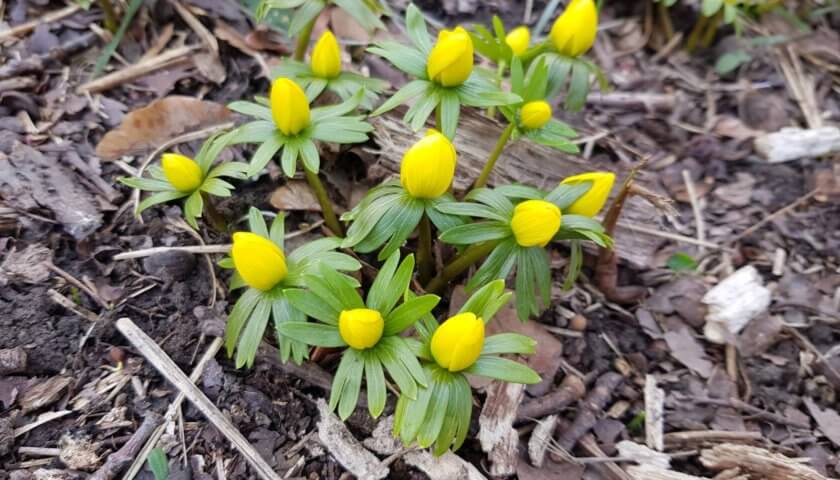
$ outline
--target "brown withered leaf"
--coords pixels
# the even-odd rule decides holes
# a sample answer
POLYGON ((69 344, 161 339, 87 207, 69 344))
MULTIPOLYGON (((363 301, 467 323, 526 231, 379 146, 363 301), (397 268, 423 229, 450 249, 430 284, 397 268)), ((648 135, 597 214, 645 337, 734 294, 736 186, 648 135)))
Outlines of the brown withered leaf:
POLYGON ((282 211, 320 211, 321 208, 316 197, 305 181, 295 180, 289 180, 283 185, 274 190, 269 199, 269 203, 275 208, 282 211))
POLYGON ((837 411, 830 408, 822 409, 809 397, 805 397, 803 400, 809 412, 816 422, 823 434, 836 445, 840 447, 840 415, 837 411))
POLYGON ((195 130, 222 123, 231 119, 233 113, 222 105, 217 103, 184 96, 168 96, 155 101, 148 105, 129 113, 118 128, 107 133, 97 146, 96 153, 103 160, 113 160, 125 155, 137 154, 156 147, 177 136, 189 131, 195 130))

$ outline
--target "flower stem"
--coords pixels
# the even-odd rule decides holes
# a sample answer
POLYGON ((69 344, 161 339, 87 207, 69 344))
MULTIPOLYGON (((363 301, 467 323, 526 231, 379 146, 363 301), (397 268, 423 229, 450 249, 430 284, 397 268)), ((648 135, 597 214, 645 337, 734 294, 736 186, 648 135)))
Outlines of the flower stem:
MULTIPOLYGON (((506 67, 506 62, 503 60, 501 60, 497 68, 496 75, 495 79, 497 88, 501 89, 502 83, 503 78, 506 67)), ((490 118, 494 118, 496 113, 496 106, 490 106, 487 110, 487 116, 490 118)))
POLYGON ((674 35, 674 30, 670 15, 669 9, 664 2, 658 2, 658 16, 661 28, 666 39, 666 42, 672 39, 674 35))
POLYGON ((113 34, 117 31, 118 27, 118 23, 114 8, 111 0, 98 0, 98 3, 103 12, 104 16, 103 23, 106 29, 113 34))
POLYGON ((703 36, 701 47, 705 48, 709 48, 714 40, 723 17, 723 9, 721 9, 712 17, 711 22, 703 36))
POLYGON ((327 194, 325 187, 316 173, 310 172, 307 168, 303 168, 306 178, 309 184, 316 196, 321 207, 326 226, 336 235, 343 236, 343 230, 327 194))
POLYGON ((419 275, 418 279, 421 284, 425 284, 434 274, 435 266, 432 251, 432 232, 431 223, 427 215, 424 213, 419 224, 418 230, 419 232, 418 241, 417 258, 419 269, 419 275))
POLYGON ((293 59, 299 61, 303 61, 309 44, 311 36, 317 16, 304 26, 297 39, 293 59))
POLYGON ((483 168, 478 178, 473 185, 473 189, 484 187, 487 183, 489 176, 508 141, 513 132, 515 125, 511 122, 500 136, 495 146, 483 168))
POLYGON ((463 272, 472 265, 487 256, 497 245, 499 241, 489 241, 483 243, 470 246, 462 253, 454 259, 434 278, 425 286, 425 291, 429 293, 437 293, 453 279, 463 272))
POLYGON ((439 103, 435 109, 435 121, 436 129, 440 132, 442 132, 442 119, 441 106, 439 103))
POLYGON ((696 22, 689 35, 686 42, 686 50, 690 53, 694 52, 701 37, 709 21, 709 17, 703 16, 702 13, 696 22))

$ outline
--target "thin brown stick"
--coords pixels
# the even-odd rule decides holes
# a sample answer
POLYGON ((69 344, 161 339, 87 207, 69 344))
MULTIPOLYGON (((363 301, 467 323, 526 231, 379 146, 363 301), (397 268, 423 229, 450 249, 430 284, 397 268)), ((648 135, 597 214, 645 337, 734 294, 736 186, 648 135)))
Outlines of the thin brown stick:
POLYGON ((13 37, 18 37, 27 34, 32 31, 40 25, 60 20, 69 16, 77 12, 81 9, 80 5, 76 3, 72 4, 62 9, 48 13, 40 17, 0 32, 0 42, 13 37))
POLYGON ((98 93, 128 82, 152 72, 171 65, 182 60, 188 60, 191 53, 201 48, 201 45, 190 45, 176 48, 163 53, 96 79, 82 85, 77 88, 77 93, 98 93))
POLYGON ((233 445, 243 456, 253 468, 257 475, 265 480, 280 480, 280 478, 248 441, 231 422, 207 397, 177 366, 158 345, 128 318, 120 318, 116 323, 117 328, 147 360, 195 406, 233 445))
POLYGON ((124 445, 120 449, 108 456, 105 464, 96 471, 90 478, 90 480, 110 480, 117 477, 124 468, 131 463, 143 446, 149 437, 157 427, 161 420, 161 416, 153 411, 149 411, 138 429, 124 445))
POLYGON ((755 224, 734 237, 726 243, 732 244, 753 233, 768 223, 788 213, 812 198, 820 192, 820 188, 815 188, 790 204, 772 213, 755 224))

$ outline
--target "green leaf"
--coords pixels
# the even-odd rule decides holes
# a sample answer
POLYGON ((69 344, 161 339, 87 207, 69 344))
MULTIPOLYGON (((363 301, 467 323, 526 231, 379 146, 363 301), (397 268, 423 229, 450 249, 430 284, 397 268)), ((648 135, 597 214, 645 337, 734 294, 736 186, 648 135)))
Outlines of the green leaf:
MULTIPOLYGON (((420 389, 415 398, 406 407, 406 411, 402 419, 401 426, 398 432, 404 444, 408 445, 414 441, 420 429, 424 422, 433 391, 432 387, 420 389)), ((407 393, 402 392, 404 396, 407 393)))
POLYGON ((429 294, 414 298, 406 301, 401 305, 394 309, 387 317, 383 334, 384 336, 388 336, 398 334, 410 327, 419 319, 423 316, 431 312, 441 299, 438 296, 429 294))
POLYGON ((129 187, 145 191, 154 192, 174 191, 174 188, 168 181, 155 179, 135 177, 120 177, 119 182, 129 187))
POLYGON ((666 261, 666 267, 674 271, 693 271, 697 269, 698 263, 695 259, 686 253, 676 252, 666 261))
POLYGON ((241 162, 225 162, 213 168, 208 172, 207 177, 209 179, 224 177, 239 179, 243 179, 246 178, 245 172, 248 170, 248 164, 241 162))
POLYGON ((465 370, 465 373, 492 378, 513 383, 528 384, 534 384, 538 383, 542 380, 535 371, 521 363, 503 358, 492 356, 482 356, 469 368, 465 370))
POLYGON ((253 177, 260 173, 283 146, 286 140, 284 136, 277 130, 274 134, 269 136, 258 148, 250 161, 248 169, 246 173, 247 177, 253 177))
POLYGON ((225 344, 229 358, 233 354, 237 341, 244 326, 262 296, 261 291, 250 288, 243 293, 243 294, 235 304, 228 318, 225 334, 225 344))
POLYGON ((566 98, 565 105, 568 110, 572 112, 577 112, 582 109, 586 101, 589 92, 590 80, 590 69, 583 63, 579 62, 575 62, 572 68, 571 77, 569 88, 566 98))
POLYGON ((269 238, 268 229, 261 211, 255 207, 249 207, 248 216, 248 223, 250 231, 265 238, 269 238))
POLYGON ((260 343, 264 336, 265 331, 271 312, 271 301, 263 297, 257 304, 252 312, 245 328, 238 342, 235 361, 236 368, 242 368, 243 366, 252 367, 254 362, 255 356, 260 343))
POLYGON ((234 101, 227 105, 230 110, 245 115, 270 122, 274 121, 270 108, 256 103, 245 101, 234 101))
POLYGON ((521 60, 518 56, 514 56, 511 62, 510 75, 511 87, 511 91, 516 94, 522 96, 524 89, 524 77, 523 68, 521 60))
POLYGON ((331 0, 334 4, 338 6, 352 17, 364 28, 368 31, 376 29, 385 29, 385 26, 378 17, 364 1, 360 0, 331 0))
POLYGON ((534 277, 535 274, 529 257, 526 253, 528 249, 521 249, 516 262, 515 291, 515 305, 518 318, 523 322, 527 321, 531 314, 537 314, 539 310, 537 303, 536 297, 534 277))
MULTIPOLYGON (((544 199, 546 195, 543 191, 537 188, 525 185, 517 184, 510 184, 508 185, 504 185, 494 188, 494 191, 510 199, 544 199)), ((504 220, 510 220, 508 218, 504 220)))
POLYGON ((314 102, 321 94, 326 89, 329 84, 328 80, 320 78, 312 78, 307 81, 297 80, 301 83, 306 83, 305 90, 305 94, 307 98, 310 102, 314 102))
POLYGON ((91 78, 96 78, 102 73, 111 57, 121 42, 127 30, 132 23, 137 12, 144 2, 141 0, 132 0, 123 14, 118 28, 112 39, 106 46, 96 61, 91 78))
POLYGON ((304 323, 306 320, 305 314, 292 306, 285 295, 272 301, 272 315, 274 323, 275 332, 280 352, 281 361, 285 363, 291 357, 295 363, 300 364, 304 359, 308 357, 309 348, 306 344, 282 335, 278 328, 280 324, 292 322, 304 323))
POLYGON ((370 352, 365 352, 364 361, 369 413, 374 418, 378 418, 384 410, 387 399, 385 379, 382 365, 376 355, 370 352))
POLYGON ((458 226, 448 230, 440 235, 440 240, 446 243, 458 245, 466 245, 493 240, 498 240, 510 237, 512 233, 509 223, 494 221, 486 221, 458 226))
POLYGON ((594 219, 583 215, 567 214, 562 217, 561 229, 563 228, 571 230, 586 230, 596 232, 603 232, 604 228, 601 223, 594 219))
POLYGON ((218 178, 211 178, 204 181, 200 188, 201 191, 219 197, 227 197, 231 196, 231 192, 234 188, 234 186, 227 182, 218 178))
POLYGON ((368 123, 362 120, 362 117, 355 116, 353 117, 338 117, 322 120, 313 126, 310 135, 312 139, 333 143, 344 144, 363 143, 368 140, 368 133, 373 131, 373 127, 368 123))
POLYGON ((198 229, 197 224, 195 219, 202 216, 203 208, 203 197, 200 191, 194 191, 188 196, 184 206, 184 216, 186 220, 192 227, 198 229))
POLYGON ((288 33, 289 37, 297 37, 307 24, 311 21, 315 19, 326 6, 326 2, 323 0, 307 0, 300 5, 300 7, 296 9, 289 26, 288 33))
POLYGON ((432 41, 427 30, 425 19, 421 11, 411 2, 406 9, 405 18, 405 25, 408 35, 412 42, 426 57, 430 52, 432 48, 432 41))
MULTIPOLYGON (((420 200, 413 198, 405 194, 401 200, 401 206, 392 213, 393 225, 386 229, 383 225, 382 221, 376 226, 375 233, 383 233, 387 236, 390 232, 390 237, 387 243, 385 244, 377 257, 381 261, 393 252, 398 250, 405 242, 410 234, 415 230, 421 219, 424 211, 423 204, 420 200)), ((378 239, 372 243, 380 243, 378 239)))
POLYGON ((460 448, 464 442, 468 433, 472 411, 472 392, 469 383, 464 375, 457 375, 451 388, 450 399, 449 405, 453 407, 452 414, 457 419, 458 425, 456 435, 452 448, 456 450, 460 448))
POLYGON ((493 335, 486 338, 481 354, 483 355, 498 354, 531 354, 535 353, 535 347, 537 343, 535 340, 527 336, 513 333, 503 333, 501 334, 493 335))
POLYGON ((337 311, 348 309, 365 308, 364 301, 354 287, 348 280, 346 276, 340 274, 322 263, 319 266, 319 276, 307 276, 307 284, 323 301, 327 301, 339 305, 337 311))
POLYGON ((312 292, 301 289, 289 289, 285 291, 285 295, 289 302, 297 309, 309 316, 329 325, 337 326, 340 311, 323 301, 316 295, 312 292))
POLYGON ((278 332, 285 336, 312 346, 326 347, 331 348, 347 346, 336 327, 332 325, 304 322, 287 322, 277 325, 278 332))
POLYGON ((424 127, 429 117, 435 110, 441 100, 440 92, 444 89, 434 88, 429 88, 414 104, 409 107, 404 116, 404 120, 412 130, 417 131, 424 127))
POLYGON ((458 313, 471 312, 478 317, 482 318, 485 323, 489 322, 501 306, 504 306, 509 300, 511 295, 504 292, 505 284, 503 280, 499 279, 488 283, 474 293, 460 309, 458 313))
MULTIPOLYGON (((392 41, 381 41, 376 43, 374 47, 369 47, 368 52, 386 59, 398 69, 418 79, 414 81, 421 81, 428 83, 427 79, 426 64, 426 56, 420 51, 414 48, 392 41)), ((385 106, 388 102, 382 106, 372 115, 378 115, 393 108, 403 102, 398 102, 386 109, 385 106)))
POLYGON ((262 143, 276 133, 278 130, 273 122, 262 120, 247 123, 219 137, 218 141, 220 145, 228 146, 233 145, 247 143, 262 143))
POLYGON ((502 280, 506 279, 513 267, 518 255, 519 249, 514 238, 510 238, 500 243, 494 248, 473 276, 466 285, 466 290, 471 291, 477 287, 496 279, 502 280))
POLYGON ((347 231, 346 236, 342 244, 343 249, 357 246, 361 241, 365 239, 378 223, 394 206, 398 205, 401 199, 401 194, 393 192, 387 189, 383 189, 377 190, 375 189, 370 191, 358 208, 353 211, 355 214, 353 221, 347 231))
POLYGON ((442 428, 448 405, 449 397, 449 387, 448 382, 435 382, 429 387, 434 389, 428 405, 425 419, 418 432, 417 440, 418 445, 422 448, 427 448, 437 439, 438 435, 442 428))
POLYGON ((451 202, 449 203, 443 203, 436 206, 437 210, 447 214, 486 219, 504 222, 511 220, 497 211, 485 205, 476 203, 464 202, 451 202))
POLYGON ((299 149, 299 142, 295 141, 288 141, 283 149, 281 157, 281 168, 285 176, 289 178, 294 177, 299 149))
POLYGON ((525 79, 525 87, 522 96, 523 101, 526 102, 537 100, 544 100, 547 96, 547 91, 549 76, 549 70, 545 62, 545 57, 540 57, 533 62, 529 68, 528 73, 525 79))
POLYGON ((721 75, 726 75, 733 72, 742 65, 752 60, 752 55, 745 51, 741 50, 735 50, 737 51, 725 53, 719 57, 715 65, 716 72, 721 75))
POLYGON ((430 82, 423 80, 413 80, 402 87, 371 114, 371 116, 377 116, 389 111, 426 91, 430 87, 430 82))
POLYGON ((164 451, 162 448, 158 447, 151 450, 149 453, 147 461, 149 468, 152 472, 155 480, 168 480, 169 476, 168 460, 164 451))
POLYGON ((278 212, 273 221, 270 228, 268 238, 282 249, 284 249, 285 231, 285 212, 278 212))
POLYGON ((704 16, 708 17, 712 16, 717 13, 724 4, 724 0, 702 0, 702 12, 704 16))
POLYGON ((320 166, 320 156, 316 145, 311 140, 307 139, 302 141, 299 151, 301 157, 305 168, 310 172, 317 174, 320 166))
POLYGON ((451 194, 447 193, 437 199, 425 200, 425 213, 438 231, 444 231, 454 227, 465 223, 464 219, 458 216, 445 213, 438 210, 437 207, 441 205, 455 202, 451 194))
POLYGON ((351 98, 339 104, 335 105, 313 108, 311 111, 311 117, 310 121, 313 123, 332 118, 340 117, 356 109, 359 105, 364 97, 364 89, 359 89, 351 98))
POLYGON ((562 288, 565 291, 570 290, 573 286, 580 273, 583 262, 583 253, 581 244, 579 240, 572 240, 570 243, 570 254, 567 272, 562 288))
POLYGON ((460 105, 457 93, 451 90, 440 90, 440 97, 441 124, 442 133, 451 140, 455 138, 456 131, 460 112, 460 105))
POLYGON ((353 412, 357 405, 362 381, 364 374, 364 368, 365 364, 361 354, 353 349, 347 349, 342 356, 342 363, 349 362, 347 379, 342 390, 338 408, 338 415, 342 420, 346 420, 353 412))
POLYGON ((139 203, 136 214, 141 213, 152 206, 163 203, 182 198, 190 195, 190 192, 184 192, 172 190, 173 191, 164 191, 155 193, 147 197, 139 203))
POLYGON ((591 189, 593 184, 590 180, 572 184, 560 184, 545 197, 546 201, 553 203, 562 211, 568 208, 577 200, 591 189))
POLYGON ((471 191, 465 198, 465 200, 483 203, 496 211, 505 218, 508 219, 512 218, 514 207, 510 200, 501 193, 489 188, 479 188, 471 191))

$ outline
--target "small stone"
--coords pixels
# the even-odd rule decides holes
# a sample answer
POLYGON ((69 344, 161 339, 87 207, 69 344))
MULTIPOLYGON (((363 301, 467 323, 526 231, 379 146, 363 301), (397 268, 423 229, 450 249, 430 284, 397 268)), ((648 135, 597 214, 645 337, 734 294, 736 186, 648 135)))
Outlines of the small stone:
POLYGON ((143 266, 146 273, 153 276, 158 277, 166 282, 181 281, 186 280, 194 270, 196 265, 196 259, 194 255, 181 251, 173 250, 146 257, 143 261, 143 266))
POLYGON ((569 329, 576 331, 582 331, 586 330, 588 321, 583 315, 578 314, 571 319, 569 323, 569 329))

